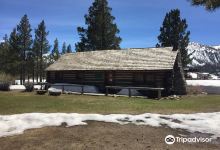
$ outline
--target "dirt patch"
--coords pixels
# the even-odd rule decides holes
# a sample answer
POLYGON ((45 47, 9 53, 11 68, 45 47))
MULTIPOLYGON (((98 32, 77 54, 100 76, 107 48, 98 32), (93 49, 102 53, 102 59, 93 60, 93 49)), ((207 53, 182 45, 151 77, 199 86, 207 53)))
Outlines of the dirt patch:
MULTIPOLYGON (((176 136, 180 136, 184 135, 186 137, 193 135, 182 130, 175 130, 168 128, 161 127, 159 128, 147 126, 139 126, 131 124, 126 125, 122 125, 110 123, 96 122, 91 121, 85 126, 76 126, 68 128, 64 127, 64 125, 60 127, 48 127, 40 129, 28 130, 24 134, 16 136, 1 138, 0 139, 1 150, 40 150, 44 149, 51 150, 73 150, 71 149, 84 150, 90 149, 99 150, 121 150, 128 149, 143 150, 141 149, 147 150, 156 149, 173 150, 177 149, 178 150, 182 149, 186 150, 190 149, 197 150, 219 150, 220 148, 219 139, 211 143, 195 144, 186 144, 174 143, 173 145, 169 145, 165 144, 164 139, 169 134, 176 136)), ((203 136, 203 134, 199 134, 199 136, 203 136)))

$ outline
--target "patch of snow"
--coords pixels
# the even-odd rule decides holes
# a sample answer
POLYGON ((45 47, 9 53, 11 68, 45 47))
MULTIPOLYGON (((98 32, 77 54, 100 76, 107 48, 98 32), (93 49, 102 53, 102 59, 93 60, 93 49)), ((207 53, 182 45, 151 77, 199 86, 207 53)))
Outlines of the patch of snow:
MULTIPOLYGON (((10 90, 25 90, 26 89, 24 85, 10 85, 10 90)), ((38 89, 37 90, 41 89, 41 85, 34 85, 34 89, 38 89)))
POLYGON ((218 76, 211 74, 210 75, 211 79, 216 80, 220 79, 219 78, 218 76))
MULTIPOLYGON (((34 89, 40 90, 41 88, 41 85, 34 85, 34 89)), ((42 86, 43 89, 45 87, 43 86, 42 86)))
POLYGON ((10 90, 25 90, 26 89, 24 85, 10 85, 10 90))
MULTIPOLYGON (((15 80, 15 84, 18 85, 20 85, 20 80, 15 80)), ((30 84, 31 83, 33 83, 33 80, 31 79, 29 79, 30 84)), ((35 79, 34 78, 34 83, 37 83, 37 80, 35 79)), ((46 82, 45 78, 44 80, 43 78, 42 82, 46 82)), ((28 82, 28 80, 26 78, 25 82, 28 82)), ((38 80, 39 82, 40 80, 41 79, 38 80)))
POLYGON ((187 81, 187 85, 194 86, 207 86, 220 87, 220 80, 187 80, 186 83, 187 81))
POLYGON ((220 50, 220 45, 216 46, 213 46, 213 48, 218 49, 220 50))
POLYGON ((51 88, 48 89, 49 92, 62 92, 62 89, 59 89, 51 87, 51 88))
POLYGON ((196 73, 188 73, 189 76, 193 79, 197 79, 198 78, 198 74, 196 73))
POLYGON ((85 114, 69 113, 71 114, 63 113, 53 113, 49 114, 43 113, 33 113, 10 115, 0 115, 0 137, 4 137, 9 136, 21 134, 26 130, 30 129, 39 128, 50 126, 60 126, 63 122, 67 123, 67 127, 78 125, 87 125, 86 121, 100 121, 104 122, 117 123, 122 125, 130 123, 137 125, 147 125, 151 126, 158 127, 165 125, 169 126, 170 128, 177 129, 177 128, 184 129, 190 132, 198 132, 212 134, 214 138, 220 137, 220 112, 216 112, 214 113, 208 113, 186 114, 178 114, 168 115, 156 114, 148 113, 139 115, 117 114, 104 115, 98 114, 85 114))
POLYGON ((210 74, 206 72, 205 72, 203 72, 199 74, 208 75, 210 74))

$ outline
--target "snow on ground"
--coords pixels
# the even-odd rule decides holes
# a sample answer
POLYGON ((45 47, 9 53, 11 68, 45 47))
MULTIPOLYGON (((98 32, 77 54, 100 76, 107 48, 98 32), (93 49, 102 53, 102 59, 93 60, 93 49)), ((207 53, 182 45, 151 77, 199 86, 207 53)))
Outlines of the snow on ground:
POLYGON ((26 89, 24 85, 10 85, 10 90, 25 90, 26 89))
MULTIPOLYGON (((15 80, 15 85, 20 85, 20 80, 15 80)), ((31 83, 33 83, 33 80, 31 79, 29 79, 30 84, 31 83)), ((42 82, 46 82, 45 78, 44 80, 43 78, 42 82)), ((28 81, 28 79, 25 79, 25 82, 29 82, 28 81)), ((34 83, 37 83, 37 81, 35 78, 34 83)), ((39 82, 40 80, 41 79, 38 80, 39 82)))
POLYGON ((53 88, 49 88, 48 91, 51 92, 62 92, 62 90, 61 89, 57 89, 52 87, 53 88))
POLYGON ((98 114, 86 114, 68 113, 70 114, 64 113, 53 113, 49 114, 43 113, 33 113, 10 115, 0 115, 0 137, 12 136, 13 135, 22 134, 25 130, 29 129, 40 128, 48 126, 60 126, 64 121, 67 125, 67 127, 78 125, 87 125, 86 121, 98 121, 114 123, 118 123, 122 125, 130 123, 138 125, 148 125, 158 127, 164 125, 166 125, 172 128, 177 129, 177 128, 184 129, 190 132, 199 132, 203 133, 212 134, 214 138, 220 137, 220 112, 216 112, 214 113, 208 113, 186 114, 178 114, 168 115, 154 114, 148 113, 139 115, 117 114, 104 115, 98 114))
POLYGON ((198 78, 198 74, 196 73, 188 73, 189 76, 193 79, 197 79, 198 78))
MULTIPOLYGON (((26 89, 24 85, 10 85, 10 90, 25 90, 26 89)), ((34 85, 34 89, 40 89, 41 87, 41 85, 34 85)))
POLYGON ((187 81, 187 85, 194 86, 207 86, 220 87, 220 80, 187 80, 186 83, 187 81))
POLYGON ((216 80, 220 79, 218 76, 211 74, 210 75, 211 79, 216 80))

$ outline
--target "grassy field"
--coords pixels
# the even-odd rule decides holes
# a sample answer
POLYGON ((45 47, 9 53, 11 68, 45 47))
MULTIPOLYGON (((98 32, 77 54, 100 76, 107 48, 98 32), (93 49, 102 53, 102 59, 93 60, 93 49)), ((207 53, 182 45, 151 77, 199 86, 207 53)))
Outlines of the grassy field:
POLYGON ((189 96, 183 97, 179 100, 153 100, 140 98, 114 97, 97 96, 75 95, 63 95, 58 97, 54 97, 46 95, 42 96, 37 95, 34 93, 12 92, 0 92, 0 115, 36 112, 49 113, 62 112, 87 113, 99 113, 103 114, 120 113, 138 114, 151 112, 152 113, 162 113, 166 114, 177 113, 183 113, 206 112, 214 112, 220 110, 220 95, 189 96))

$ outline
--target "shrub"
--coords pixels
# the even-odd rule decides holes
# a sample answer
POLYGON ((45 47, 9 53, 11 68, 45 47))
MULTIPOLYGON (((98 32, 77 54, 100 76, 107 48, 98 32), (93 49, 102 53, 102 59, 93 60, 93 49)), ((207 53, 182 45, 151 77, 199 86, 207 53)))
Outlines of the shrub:
POLYGON ((54 96, 60 96, 62 94, 62 90, 57 89, 53 88, 50 88, 48 89, 49 95, 54 96))
POLYGON ((26 89, 25 91, 28 92, 32 92, 34 89, 34 84, 32 83, 25 83, 24 85, 26 89))
POLYGON ((63 93, 58 91, 56 92, 52 91, 54 92, 50 91, 49 91, 49 95, 54 96, 59 96, 63 93))
POLYGON ((43 95, 47 93, 47 90, 37 90, 37 94, 39 95, 43 95))
POLYGON ((10 91, 10 83, 8 82, 0 82, 0 91, 10 91))
POLYGON ((5 73, 0 73, 0 90, 3 91, 9 91, 10 90, 10 86, 12 82, 14 79, 12 76, 5 73))

